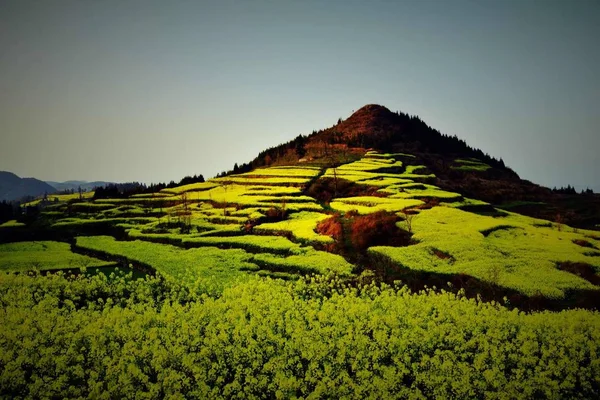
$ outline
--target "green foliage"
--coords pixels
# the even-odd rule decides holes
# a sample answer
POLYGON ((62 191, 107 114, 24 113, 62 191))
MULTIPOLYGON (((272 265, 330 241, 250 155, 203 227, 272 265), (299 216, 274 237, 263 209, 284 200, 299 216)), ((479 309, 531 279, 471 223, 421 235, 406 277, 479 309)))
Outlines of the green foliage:
POLYGON ((1 224, 0 223, 0 228, 8 228, 19 227, 23 227, 26 225, 23 223, 19 222, 15 220, 10 220, 1 224))
POLYGON ((598 398, 600 394, 600 314, 581 310, 527 314, 445 293, 424 292, 412 295, 405 289, 365 287, 353 290, 324 280, 281 283, 266 279, 254 279, 225 290, 219 298, 198 295, 160 279, 135 280, 110 279, 100 276, 67 280, 60 276, 0 275, 0 321, 0 398, 22 398, 404 398, 598 398))
POLYGON ((285 232, 290 234, 297 239, 302 241, 309 242, 330 243, 334 241, 331 237, 319 234, 314 231, 320 221, 324 220, 330 217, 329 215, 323 213, 303 211, 303 212, 294 213, 290 215, 289 219, 283 221, 272 223, 264 223, 255 227, 254 230, 260 233, 270 233, 285 232))
POLYGON ((105 236, 96 236, 92 237, 77 237, 77 246, 109 255, 125 257, 130 260, 150 267, 162 274, 189 285, 196 285, 200 280, 215 286, 214 291, 218 291, 245 275, 243 271, 248 270, 258 270, 257 266, 251 262, 251 255, 240 249, 221 249, 214 247, 195 248, 186 250, 172 245, 152 243, 138 240, 132 241, 118 241, 111 237, 105 236))
POLYGON ((373 247, 369 251, 385 255, 403 267, 418 270, 450 274, 466 274, 508 288, 514 289, 528 295, 540 294, 552 298, 563 298, 566 290, 579 289, 600 289, 587 281, 573 274, 557 269, 556 265, 560 262, 580 262, 592 265, 600 271, 600 259, 586 255, 586 250, 572 241, 577 239, 584 240, 583 233, 570 232, 536 226, 538 220, 514 214, 496 218, 479 215, 447 207, 435 207, 429 210, 423 210, 415 216, 412 225, 415 239, 419 244, 406 247, 373 247), (434 248, 452 256, 447 259, 441 259, 434 254, 434 248), (490 274, 495 268, 500 274, 490 274))
MULTIPOLYGON (((80 200, 80 194, 76 192, 72 194, 49 194, 47 197, 49 202, 53 202, 56 200, 59 202, 67 202, 73 200, 80 200)), ((35 206, 41 203, 43 199, 43 196, 37 199, 22 205, 24 207, 31 206, 35 206)), ((87 192, 81 192, 81 199, 91 199, 94 195, 94 191, 89 191, 87 192)))
POLYGON ((83 255, 73 253, 68 243, 49 241, 37 241, 35 242, 23 242, 0 244, 0 271, 24 271, 35 270, 77 269, 88 267, 99 267, 113 264, 83 255))
POLYGON ((114 204, 107 203, 85 202, 76 203, 71 205, 73 211, 80 212, 95 212, 109 209, 114 208, 114 204))
POLYGON ((462 171, 486 171, 491 168, 491 166, 480 161, 475 159, 456 159, 453 166, 451 168, 455 170, 462 171))
POLYGON ((205 191, 219 186, 219 184, 215 182, 211 181, 206 182, 189 184, 173 188, 162 189, 160 194, 164 194, 171 195, 169 194, 178 195, 185 192, 205 191))
POLYGON ((349 263, 342 257, 336 254, 332 254, 327 252, 314 250, 312 247, 303 247, 298 251, 300 254, 288 256, 279 256, 267 253, 261 253, 257 254, 253 257, 253 261, 259 265, 271 269, 281 269, 294 271, 298 271, 304 273, 316 273, 326 275, 333 272, 339 275, 350 275, 353 269, 353 265, 349 263))
POLYGON ((394 212, 399 212, 406 208, 417 206, 423 204, 423 202, 415 199, 398 198, 367 196, 354 196, 356 197, 342 198, 338 198, 330 203, 331 208, 338 211, 345 212, 352 211, 354 210, 361 214, 367 214, 381 211, 394 212))
POLYGON ((310 178, 314 177, 318 175, 321 169, 314 167, 306 167, 302 168, 298 167, 272 167, 270 168, 259 168, 254 170, 250 172, 245 173, 235 176, 248 177, 271 177, 269 176, 278 177, 301 177, 310 178))
POLYGON ((215 179, 212 181, 226 183, 245 184, 268 185, 280 185, 287 186, 293 184, 301 185, 306 183, 311 179, 308 177, 300 177, 296 176, 290 177, 270 176, 266 177, 249 177, 234 175, 215 179))
POLYGON ((107 218, 95 219, 73 218, 67 218, 61 219, 52 225, 54 227, 63 227, 76 228, 80 226, 101 225, 116 225, 122 223, 132 223, 143 224, 148 223, 154 221, 150 218, 138 217, 130 217, 128 218, 107 218))
POLYGON ((187 246, 212 246, 223 247, 240 248, 252 252, 263 252, 283 254, 297 254, 301 253, 301 245, 292 242, 286 238, 281 236, 244 235, 242 236, 220 237, 194 237, 182 239, 182 243, 187 246))

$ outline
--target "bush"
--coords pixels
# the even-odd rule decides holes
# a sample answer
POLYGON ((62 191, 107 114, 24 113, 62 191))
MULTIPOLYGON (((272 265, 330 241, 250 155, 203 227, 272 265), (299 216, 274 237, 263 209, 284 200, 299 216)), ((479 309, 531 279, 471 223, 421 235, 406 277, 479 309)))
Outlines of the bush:
POLYGON ((268 222, 277 222, 285 220, 287 217, 287 211, 284 209, 277 207, 271 207, 266 211, 265 215, 268 222))
POLYGON ((340 219, 339 215, 335 215, 330 218, 320 222, 319 223, 316 228, 316 232, 320 234, 329 236, 333 238, 338 241, 342 239, 343 235, 343 228, 340 219))
POLYGON ((329 203, 335 197, 375 196, 380 197, 386 197, 390 194, 379 192, 380 187, 360 184, 341 178, 337 178, 337 189, 335 179, 327 177, 319 179, 309 187, 306 194, 324 203, 329 203))
POLYGON ((405 246, 409 244, 411 235, 407 232, 398 228, 396 224, 399 219, 395 214, 386 212, 378 212, 370 214, 356 217, 351 224, 351 240, 354 246, 359 250, 365 250, 369 247, 374 246, 405 246))

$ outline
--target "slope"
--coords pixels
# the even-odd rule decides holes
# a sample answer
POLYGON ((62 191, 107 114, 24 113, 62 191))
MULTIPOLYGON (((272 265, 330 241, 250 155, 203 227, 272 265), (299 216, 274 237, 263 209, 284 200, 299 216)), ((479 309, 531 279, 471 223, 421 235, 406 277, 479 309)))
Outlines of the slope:
POLYGON ((425 166, 414 165, 414 155, 370 152, 361 159, 335 167, 297 166, 259 168, 253 171, 126 198, 59 201, 42 209, 41 214, 51 232, 72 238, 75 250, 94 257, 116 261, 123 259, 176 280, 210 291, 219 291, 252 274, 292 279, 304 274, 338 274, 351 282, 369 277, 389 283, 400 279, 414 288, 435 284, 524 307, 560 308, 574 306, 596 307, 600 280, 600 234, 500 210, 485 202, 444 190, 433 184, 437 178, 425 166))

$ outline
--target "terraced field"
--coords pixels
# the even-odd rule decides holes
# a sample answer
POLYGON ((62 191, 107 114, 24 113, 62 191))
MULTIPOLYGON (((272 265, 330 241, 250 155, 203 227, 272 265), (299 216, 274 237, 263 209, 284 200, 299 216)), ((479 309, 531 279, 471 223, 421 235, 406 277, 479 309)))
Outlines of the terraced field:
MULTIPOLYGON (((383 154, 368 151, 361 160, 329 168, 308 165, 261 168, 253 171, 122 199, 61 198, 42 210, 42 215, 50 220, 53 228, 75 232, 85 227, 85 237, 76 238, 77 249, 109 257, 124 258, 144 265, 180 281, 195 283, 199 280, 210 280, 218 287, 226 287, 228 283, 252 274, 269 275, 290 278, 306 273, 351 275, 367 269, 378 270, 376 263, 383 262, 394 270, 394 277, 402 277, 403 272, 420 271, 448 277, 462 275, 525 295, 560 299, 575 291, 597 291, 600 278, 600 233, 584 231, 491 208, 489 204, 440 189, 435 184, 435 176, 408 154, 383 154), (393 218, 397 230, 411 239, 402 245, 377 242, 367 243, 365 251, 347 250, 359 216, 383 216, 393 218), (333 192, 330 199, 311 197, 313 185, 325 185, 333 192), (106 236, 106 226, 122 230, 118 239, 106 236)), ((454 164, 457 169, 485 170, 490 167, 474 159, 457 159, 454 164)))
POLYGON ((40 241, 38 242, 23 242, 0 244, 0 271, 7 271, 16 272, 36 270, 42 271, 44 270, 71 269, 101 267, 112 265, 112 263, 72 252, 70 246, 66 243, 50 241, 40 241))

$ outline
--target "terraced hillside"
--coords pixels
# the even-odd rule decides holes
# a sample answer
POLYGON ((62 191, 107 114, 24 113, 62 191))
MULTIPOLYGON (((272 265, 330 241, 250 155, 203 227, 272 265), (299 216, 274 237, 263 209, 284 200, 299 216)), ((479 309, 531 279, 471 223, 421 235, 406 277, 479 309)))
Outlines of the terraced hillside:
MULTIPOLYGON (((474 288, 493 299, 515 302, 535 298, 561 302, 585 295, 586 299, 597 297, 600 281, 600 233, 519 215, 435 186, 435 176, 427 167, 414 164, 414 156, 402 153, 379 153, 371 150, 356 161, 333 166, 304 164, 260 168, 253 171, 122 199, 79 198, 54 201, 45 206, 41 213, 51 230, 73 238, 73 251, 110 261, 123 261, 191 285, 198 285, 218 291, 253 274, 289 279, 305 274, 337 274, 351 281, 365 276, 390 282, 400 280, 421 287, 430 284, 454 288, 474 288)), ((456 168, 486 169, 483 161, 456 159, 456 168)))

